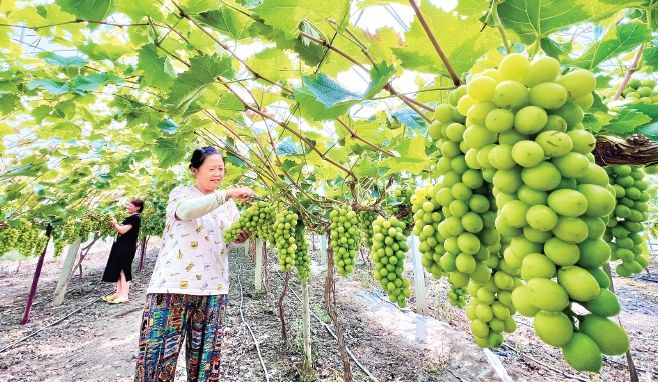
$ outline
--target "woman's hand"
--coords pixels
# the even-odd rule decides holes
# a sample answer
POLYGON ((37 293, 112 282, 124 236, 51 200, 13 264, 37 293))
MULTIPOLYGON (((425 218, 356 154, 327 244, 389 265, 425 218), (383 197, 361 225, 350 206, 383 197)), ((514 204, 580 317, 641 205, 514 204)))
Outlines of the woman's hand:
POLYGON ((256 196, 256 193, 248 187, 239 187, 241 188, 236 188, 227 190, 226 193, 227 199, 232 198, 249 202, 252 196, 256 196))
POLYGON ((114 227, 117 223, 117 221, 115 220, 111 220, 109 223, 111 227, 114 227))
POLYGON ((247 240, 248 240, 251 235, 252 234, 248 231, 243 231, 239 233, 234 243, 238 244, 243 243, 247 240))

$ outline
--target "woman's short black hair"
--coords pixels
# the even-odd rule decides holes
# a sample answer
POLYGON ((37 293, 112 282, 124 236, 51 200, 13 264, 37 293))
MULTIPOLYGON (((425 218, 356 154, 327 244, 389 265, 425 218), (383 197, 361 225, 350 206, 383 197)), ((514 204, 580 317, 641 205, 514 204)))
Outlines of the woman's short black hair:
POLYGON ((139 213, 143 212, 144 206, 144 201, 138 198, 134 198, 136 199, 133 199, 129 202, 139 209, 138 211, 139 213))
POLYGON ((190 161, 189 168, 194 168, 198 169, 203 163, 208 156, 215 155, 219 155, 223 157, 220 151, 213 147, 209 146, 207 147, 203 147, 195 149, 193 153, 190 161))

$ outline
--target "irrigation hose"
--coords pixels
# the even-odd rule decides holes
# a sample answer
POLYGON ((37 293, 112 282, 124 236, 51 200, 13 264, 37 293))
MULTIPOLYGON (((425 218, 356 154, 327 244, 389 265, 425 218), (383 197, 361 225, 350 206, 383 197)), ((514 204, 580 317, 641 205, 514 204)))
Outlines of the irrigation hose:
POLYGON ((1 349, 0 350, 0 354, 7 350, 26 340, 47 329, 61 322, 74 314, 79 312, 84 309, 90 306, 100 300, 100 298, 96 298, 90 302, 58 319, 58 320, 46 325, 43 327, 20 339, 1 349))

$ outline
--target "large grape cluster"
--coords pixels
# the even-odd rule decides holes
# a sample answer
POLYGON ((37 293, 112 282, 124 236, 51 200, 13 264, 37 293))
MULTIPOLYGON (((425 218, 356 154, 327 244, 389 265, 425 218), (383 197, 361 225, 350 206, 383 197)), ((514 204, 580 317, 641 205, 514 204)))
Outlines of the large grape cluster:
POLYGON ((25 219, 21 219, 14 225, 6 225, 0 229, 0 255, 14 251, 23 257, 38 255, 42 252, 45 241, 45 236, 42 229, 38 226, 33 224, 25 219))
MULTIPOLYGON (((479 346, 497 347, 502 341, 501 332, 515 328, 509 317, 516 311, 533 319, 535 331, 544 342, 561 348, 566 361, 577 370, 598 371, 602 364, 602 354, 623 354, 628 348, 628 338, 624 330, 607 318, 619 310, 616 296, 608 290, 609 281, 602 267, 610 260, 611 248, 603 238, 606 221, 615 208, 616 200, 606 172, 594 163, 593 150, 596 140, 582 125, 584 113, 593 105, 596 80, 590 71, 579 69, 563 73, 559 62, 549 56, 530 62, 521 54, 510 54, 503 59, 497 69, 490 69, 473 76, 467 85, 453 92, 449 98, 452 105, 440 105, 436 110, 437 122, 429 131, 438 140, 443 157, 437 166, 444 174, 435 198, 443 207, 444 219, 438 226, 440 237, 445 235, 444 250, 459 251, 462 261, 459 277, 452 279, 454 285, 461 287, 469 274, 467 291, 471 297, 467 313, 472 321, 471 329, 479 346), (452 218, 469 211, 471 197, 479 194, 485 197, 490 193, 496 198, 491 211, 497 210, 494 223, 500 238, 498 257, 492 233, 488 259, 484 263, 491 273, 479 275, 463 254, 470 253, 473 259, 483 245, 483 236, 468 232, 466 224, 452 218), (576 316, 571 309, 576 303, 590 312, 583 316, 576 316), (493 186, 489 191, 480 184, 479 176, 471 170, 479 170, 482 179, 493 186), (474 235, 457 241, 455 249, 450 238, 467 233, 474 235), (473 187, 469 187, 463 179, 466 173, 472 174, 473 187), (453 201, 465 202, 451 207, 453 201)), ((481 218, 484 230, 491 218, 481 218)))
POLYGON ((649 258, 646 244, 640 232, 645 230, 645 222, 649 219, 647 202, 649 201, 648 184, 645 180, 644 168, 638 166, 622 165, 614 165, 605 167, 616 194, 617 204, 607 224, 606 237, 607 241, 612 243, 612 260, 622 260, 616 267, 617 273, 624 278, 639 273, 648 266, 649 258))
POLYGON ((346 276, 353 271, 353 267, 355 263, 355 255, 360 245, 361 240, 357 216, 351 207, 345 206, 333 208, 330 213, 330 247, 333 251, 337 270, 340 275, 346 276))
POLYGON ((374 273, 374 277, 381 285, 385 290, 388 295, 391 302, 397 303, 399 307, 404 308, 406 305, 406 299, 410 297, 409 280, 403 277, 405 256, 409 248, 407 241, 407 237, 404 233, 406 224, 393 216, 386 220, 380 216, 373 223, 373 244, 371 250, 371 257, 375 262, 374 273))

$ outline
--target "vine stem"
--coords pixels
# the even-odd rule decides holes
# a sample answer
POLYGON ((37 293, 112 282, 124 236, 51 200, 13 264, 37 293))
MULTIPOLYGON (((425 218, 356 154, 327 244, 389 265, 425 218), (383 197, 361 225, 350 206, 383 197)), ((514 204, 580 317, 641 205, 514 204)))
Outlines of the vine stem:
POLYGON ((498 13, 498 8, 497 10, 499 0, 492 0, 492 6, 491 13, 497 28, 500 34, 506 53, 510 54, 512 51, 508 40, 501 20, 498 13))
POLYGON ((459 86, 461 82, 459 77, 450 63, 447 57, 441 48, 435 36, 426 21, 420 9, 414 0, 408 0, 415 13, 418 19, 430 40, 433 46, 440 57, 444 65, 448 71, 453 82, 455 86, 459 86))
POLYGON ((641 59, 643 54, 644 46, 645 48, 645 43, 642 43, 639 47, 635 55, 634 60, 632 64, 628 69, 623 79, 614 95, 612 99, 613 101, 619 99, 619 98, 629 82, 632 76, 638 68, 641 59))

